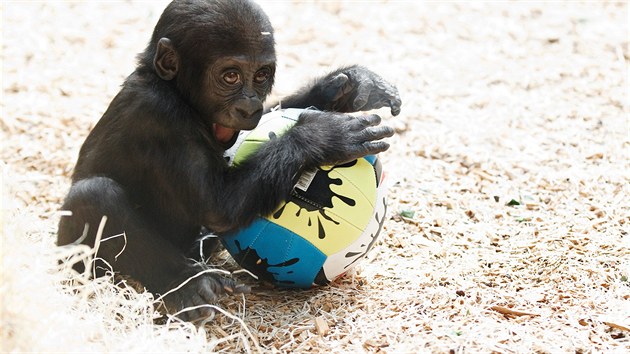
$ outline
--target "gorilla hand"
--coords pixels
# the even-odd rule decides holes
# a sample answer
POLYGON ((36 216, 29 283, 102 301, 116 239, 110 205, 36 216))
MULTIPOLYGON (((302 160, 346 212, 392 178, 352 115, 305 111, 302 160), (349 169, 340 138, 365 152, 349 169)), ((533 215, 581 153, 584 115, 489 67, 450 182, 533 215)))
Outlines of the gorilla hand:
POLYGON ((324 100, 328 100, 328 109, 339 112, 353 112, 370 110, 388 106, 391 110, 391 114, 395 116, 400 113, 401 101, 397 88, 383 79, 375 73, 364 67, 355 65, 350 67, 340 69, 328 75, 316 83, 312 90, 319 91, 319 96, 324 100))
POLYGON ((160 309, 164 312, 175 315, 185 321, 189 321, 195 323, 201 323, 213 315, 214 311, 212 307, 206 305, 212 305, 217 302, 220 296, 226 294, 245 294, 251 292, 249 287, 222 276, 205 267, 192 267, 180 275, 180 281, 173 283, 172 289, 167 292, 159 299, 163 300, 160 309))
POLYGON ((310 167, 328 164, 335 164, 344 163, 368 155, 380 153, 388 149, 390 145, 381 139, 393 136, 395 132, 390 126, 380 125, 381 119, 377 114, 356 116, 333 112, 325 112, 314 110, 306 110, 301 114, 297 124, 291 130, 292 135, 297 135, 296 141, 299 141, 302 146, 308 146, 307 153, 305 153, 304 160, 310 167))

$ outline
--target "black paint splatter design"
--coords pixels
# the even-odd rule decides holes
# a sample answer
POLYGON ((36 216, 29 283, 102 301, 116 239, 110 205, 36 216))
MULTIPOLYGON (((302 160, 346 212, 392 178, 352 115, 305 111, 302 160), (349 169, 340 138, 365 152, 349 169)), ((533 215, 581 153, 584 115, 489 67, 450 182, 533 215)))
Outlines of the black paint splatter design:
MULTIPOLYGON (((326 213, 326 208, 333 209, 333 198, 336 197, 349 206, 356 206, 356 201, 352 198, 335 193, 331 188, 332 185, 343 185, 343 180, 339 178, 331 178, 330 175, 333 170, 340 168, 349 168, 357 165, 357 160, 343 164, 334 166, 327 170, 320 167, 317 170, 314 178, 306 192, 295 187, 289 198, 272 216, 275 219, 279 219, 284 212, 287 205, 291 202, 300 207, 295 215, 299 217, 303 209, 309 212, 317 211, 318 237, 323 240, 326 236, 326 231, 322 223, 321 218, 325 219, 338 225, 339 221, 335 220, 326 213)), ((313 224, 310 215, 307 222, 309 227, 313 224)))
MULTIPOLYGON (((279 280, 276 276, 281 273, 272 272, 268 269, 271 267, 285 267, 293 265, 299 262, 300 258, 292 258, 286 261, 276 264, 269 264, 267 258, 261 258, 255 249, 248 246, 244 249, 242 249, 239 241, 235 239, 235 243, 238 250, 236 254, 232 256, 242 267, 247 269, 258 276, 260 280, 277 284, 294 284, 295 282, 287 280, 279 280)), ((292 271, 285 272, 288 274, 294 273, 292 271)))

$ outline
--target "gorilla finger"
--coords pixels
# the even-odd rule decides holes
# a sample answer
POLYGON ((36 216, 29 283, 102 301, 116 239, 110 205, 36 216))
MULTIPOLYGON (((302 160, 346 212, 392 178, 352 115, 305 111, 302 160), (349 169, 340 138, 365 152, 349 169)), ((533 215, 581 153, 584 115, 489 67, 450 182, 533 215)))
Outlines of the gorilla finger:
POLYGON ((339 74, 331 79, 330 82, 331 85, 337 88, 341 88, 349 79, 349 78, 346 74, 342 73, 339 74))
POLYGON ((348 76, 342 73, 336 76, 330 81, 329 85, 329 89, 330 93, 334 93, 332 97, 332 101, 337 101, 346 94, 347 89, 346 87, 349 80, 348 76))
POLYGON ((215 311, 212 307, 208 306, 210 304, 206 304, 205 306, 200 307, 195 310, 195 315, 197 315, 197 319, 200 320, 205 320, 214 315, 215 311))
POLYGON ((397 97, 390 91, 378 90, 374 90, 370 95, 367 104, 364 106, 364 110, 377 109, 384 107, 391 107, 389 108, 395 107, 397 97))
POLYGON ((363 143, 363 146, 366 152, 366 155, 375 154, 388 150, 390 146, 387 142, 381 141, 369 141, 371 142, 367 142, 363 143))
POLYGON ((377 109, 381 108, 386 106, 389 107, 389 99, 384 97, 381 95, 374 94, 369 98, 368 103, 364 106, 364 110, 377 109))
POLYGON ((193 295, 194 299, 190 299, 191 301, 183 305, 183 307, 177 317, 185 321, 193 321, 210 316, 212 313, 211 309, 207 307, 201 307, 192 309, 192 307, 205 305, 202 299, 198 295, 194 297, 193 295))
POLYGON ((390 107, 392 115, 397 116, 400 112, 400 107, 402 103, 399 93, 397 88, 383 80, 377 86, 379 90, 377 91, 378 93, 377 97, 372 98, 376 105, 380 105, 377 108, 388 106, 390 107))
POLYGON ((244 284, 237 284, 234 288, 234 294, 247 294, 251 293, 251 287, 248 286, 244 284))
POLYGON ((357 118, 363 125, 364 126, 375 126, 381 123, 381 117, 376 114, 372 114, 370 115, 366 115, 358 116, 357 118))
POLYGON ((190 298, 187 304, 185 304, 185 307, 200 307, 182 312, 182 315, 185 315, 189 318, 188 321, 194 321, 201 320, 213 315, 214 311, 210 306, 205 306, 210 304, 203 298, 198 294, 193 294, 190 298))
POLYGON ((391 110, 391 115, 396 116, 400 113, 401 109, 402 102, 398 92, 394 87, 394 92, 389 102, 389 106, 391 110))
POLYGON ((224 290, 220 281, 220 280, 214 277, 203 277, 198 284, 197 293, 201 298, 200 303, 213 303, 217 301, 219 296, 224 293, 224 290))
POLYGON ((358 84, 357 92, 357 96, 355 98, 353 102, 353 108, 358 111, 363 109, 364 106, 368 103, 370 95, 372 92, 374 87, 372 82, 365 80, 358 84))
POLYGON ((399 100, 396 104, 395 102, 390 103, 390 111, 393 116, 396 116, 400 114, 401 108, 401 103, 399 100))
POLYGON ((248 293, 252 291, 251 290, 250 287, 243 284, 238 283, 234 280, 225 278, 221 278, 221 282, 223 289, 224 292, 231 295, 234 294, 248 293))
POLYGON ((203 306, 205 307, 200 307, 194 310, 188 311, 182 314, 178 317, 187 321, 197 324, 203 323, 209 319, 211 319, 214 314, 214 310, 208 306, 203 306))
POLYGON ((365 136, 369 138, 371 140, 378 140, 389 137, 393 136, 395 132, 394 129, 388 126, 377 126, 379 127, 368 128, 370 129, 365 129, 364 132, 365 136))

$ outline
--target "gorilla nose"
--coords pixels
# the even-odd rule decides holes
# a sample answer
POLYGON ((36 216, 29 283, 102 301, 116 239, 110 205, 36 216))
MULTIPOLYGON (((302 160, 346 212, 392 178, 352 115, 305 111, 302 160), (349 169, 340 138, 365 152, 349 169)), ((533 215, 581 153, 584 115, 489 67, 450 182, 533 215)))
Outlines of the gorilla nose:
POLYGON ((235 110, 239 119, 249 120, 250 119, 259 119, 262 115, 262 108, 254 110, 250 110, 245 108, 237 107, 236 106, 235 110))
POLYGON ((259 99, 248 98, 240 101, 235 104, 234 109, 235 116, 240 120, 248 120, 253 119, 258 120, 262 116, 263 108, 262 103, 259 99))

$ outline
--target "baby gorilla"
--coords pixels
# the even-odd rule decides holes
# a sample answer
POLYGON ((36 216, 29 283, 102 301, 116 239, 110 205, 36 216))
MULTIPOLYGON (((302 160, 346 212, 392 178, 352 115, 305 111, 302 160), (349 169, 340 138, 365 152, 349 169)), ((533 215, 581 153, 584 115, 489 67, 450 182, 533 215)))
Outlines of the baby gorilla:
MULTIPOLYGON (((218 235, 248 226, 257 216, 271 213, 290 192, 302 170, 322 165, 338 164, 387 150, 389 145, 381 139, 394 135, 391 127, 381 126, 378 115, 350 116, 339 112, 353 112, 389 106, 394 116, 399 113, 401 102, 396 89, 366 68, 355 66, 342 68, 313 82, 282 102, 283 108, 303 108, 314 106, 319 109, 303 113, 294 127, 281 137, 262 146, 251 160, 229 169, 222 155, 235 141, 239 131, 255 128, 264 112, 263 104, 273 85, 276 66, 273 30, 268 18, 259 6, 247 0, 173 1, 161 15, 148 46, 139 57, 138 64, 82 146, 72 179, 73 183, 62 207, 73 215, 62 219, 59 226, 58 246, 80 242, 94 247, 101 217, 107 216, 95 266, 97 277, 109 269, 136 279, 157 296, 163 295, 192 276, 198 274, 163 299, 168 313, 176 313, 185 308, 214 302, 220 294, 246 292, 248 288, 211 272, 199 273, 210 268, 187 258, 203 226, 218 235), (109 237, 125 233, 125 237, 109 237)), ((192 321, 207 318, 212 310, 202 306, 195 310, 180 312, 179 318, 192 321)))

